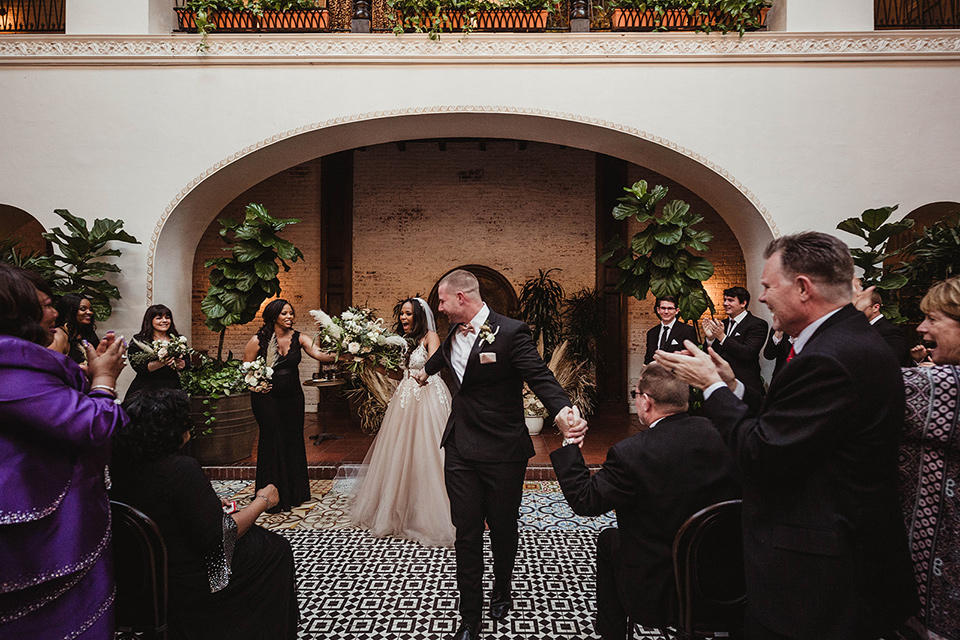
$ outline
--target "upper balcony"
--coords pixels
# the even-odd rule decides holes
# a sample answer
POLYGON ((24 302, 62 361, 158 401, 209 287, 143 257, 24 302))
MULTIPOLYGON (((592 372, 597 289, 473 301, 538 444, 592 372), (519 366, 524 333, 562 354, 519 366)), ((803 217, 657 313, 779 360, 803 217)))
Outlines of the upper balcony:
MULTIPOLYGON (((125 0, 120 4, 106 0, 0 0, 0 33, 128 34, 197 32, 196 9, 205 10, 200 26, 209 25, 210 33, 365 33, 471 31, 531 32, 678 31, 730 30, 815 31, 861 31, 899 29, 960 29, 960 0, 866 0, 844 1, 843 8, 818 0, 768 0, 769 10, 750 9, 742 19, 713 12, 694 13, 673 9, 660 13, 629 9, 641 0, 543 0, 541 10, 485 10, 509 0, 317 0, 316 10, 261 11, 253 0, 246 0, 256 11, 242 10, 245 0, 125 0), (432 12, 422 10, 425 6, 445 7, 432 12)), ((541 6, 536 0, 523 0, 526 6, 541 6)))

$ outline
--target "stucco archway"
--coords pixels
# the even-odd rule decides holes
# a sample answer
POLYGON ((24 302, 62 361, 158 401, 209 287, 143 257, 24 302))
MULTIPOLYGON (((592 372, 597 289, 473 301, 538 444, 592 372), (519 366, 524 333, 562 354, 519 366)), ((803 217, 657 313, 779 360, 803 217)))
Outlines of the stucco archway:
POLYGON ((724 170, 694 152, 646 132, 603 121, 567 114, 500 107, 477 107, 467 106, 371 113, 317 123, 279 134, 243 149, 209 169, 180 192, 161 217, 151 239, 147 267, 147 302, 160 298, 172 307, 176 317, 190 317, 192 289, 190 278, 155 278, 157 266, 162 264, 166 273, 190 273, 197 243, 212 220, 236 195, 274 174, 309 160, 362 146, 426 138, 452 137, 507 138, 562 145, 608 155, 651 169, 686 185, 711 205, 721 215, 739 240, 746 263, 749 282, 759 279, 763 248, 779 232, 753 194, 724 170))

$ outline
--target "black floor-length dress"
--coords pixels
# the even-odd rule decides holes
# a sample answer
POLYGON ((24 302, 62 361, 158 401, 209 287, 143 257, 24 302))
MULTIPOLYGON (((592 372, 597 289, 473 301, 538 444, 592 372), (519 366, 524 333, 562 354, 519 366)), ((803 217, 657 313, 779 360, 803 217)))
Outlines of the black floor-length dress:
POLYGON ((236 538, 236 525, 222 510, 221 503, 195 458, 177 453, 140 465, 115 464, 111 467, 113 483, 111 498, 125 502, 144 512, 157 523, 166 545, 168 555, 169 633, 170 640, 294 640, 297 636, 299 615, 296 594, 294 559, 289 542, 279 535, 254 525, 241 538, 236 538))
MULTIPOLYGON (((300 332, 294 332, 288 353, 279 357, 273 368, 272 389, 269 393, 251 393, 252 408, 259 426, 259 439, 257 455, 256 490, 273 483, 279 491, 279 510, 287 511, 310 499, 310 488, 307 469, 304 434, 304 394, 299 377, 298 367, 302 357, 302 350, 299 340, 300 332)), ((265 356, 267 345, 260 345, 260 357, 265 356)))
POLYGON ((181 383, 178 371, 170 366, 164 366, 154 371, 148 369, 149 361, 141 361, 133 356, 144 351, 135 343, 131 341, 128 351, 132 368, 136 371, 136 376, 127 390, 125 397, 129 397, 137 391, 167 388, 172 389, 181 389, 181 383))

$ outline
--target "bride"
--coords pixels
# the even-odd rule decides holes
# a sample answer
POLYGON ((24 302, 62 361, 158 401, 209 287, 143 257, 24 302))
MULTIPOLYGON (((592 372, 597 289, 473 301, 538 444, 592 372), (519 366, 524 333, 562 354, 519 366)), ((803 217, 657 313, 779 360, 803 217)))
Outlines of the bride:
POLYGON ((419 298, 409 298, 402 303, 396 331, 416 347, 410 352, 403 377, 387 407, 380 430, 363 461, 351 510, 351 521, 378 537, 391 536, 414 540, 425 546, 452 546, 455 538, 444 481, 443 458, 440 440, 450 412, 451 396, 444 382, 435 374, 422 388, 411 375, 422 369, 429 358, 440 346, 433 314, 426 302, 419 298))

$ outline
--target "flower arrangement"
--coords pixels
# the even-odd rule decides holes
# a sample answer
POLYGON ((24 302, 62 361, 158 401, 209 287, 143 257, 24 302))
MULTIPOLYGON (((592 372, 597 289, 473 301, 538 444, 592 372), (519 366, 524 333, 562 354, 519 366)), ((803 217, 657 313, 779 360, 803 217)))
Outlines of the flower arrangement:
POLYGON ((240 366, 240 372, 247 387, 256 392, 266 392, 269 388, 271 383, 273 372, 273 368, 267 364, 266 360, 262 357, 259 357, 254 360, 249 362, 243 362, 240 366))
POLYGON ((374 311, 368 308, 350 307, 338 317, 331 317, 321 310, 310 311, 320 329, 313 340, 327 350, 336 353, 338 358, 345 353, 354 357, 347 367, 356 374, 363 368, 364 361, 390 369, 396 369, 400 367, 408 347, 407 341, 402 337, 387 330, 384 326, 384 320, 375 316, 374 311))
POLYGON ((149 343, 142 342, 135 338, 131 340, 142 350, 131 357, 132 363, 137 365, 156 360, 179 359, 187 359, 195 352, 188 347, 186 336, 170 336, 168 340, 155 340, 149 343))
POLYGON ((480 340, 485 342, 488 344, 493 344, 499 331, 500 327, 498 326, 496 330, 492 330, 488 324, 483 324, 480 329, 478 336, 480 340))
POLYGON ((523 395, 523 401, 524 415, 527 417, 537 417, 546 418, 548 413, 545 407, 539 399, 526 384, 524 384, 523 395))

